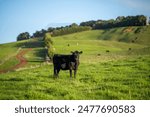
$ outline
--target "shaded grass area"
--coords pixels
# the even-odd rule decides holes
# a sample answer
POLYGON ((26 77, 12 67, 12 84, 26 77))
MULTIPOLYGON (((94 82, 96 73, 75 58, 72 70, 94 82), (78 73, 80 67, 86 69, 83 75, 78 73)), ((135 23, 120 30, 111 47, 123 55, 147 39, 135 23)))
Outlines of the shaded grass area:
POLYGON ((99 63, 95 64, 81 63, 78 72, 77 79, 69 79, 69 71, 61 71, 60 74, 59 79, 53 79, 53 70, 52 65, 45 65, 38 68, 27 70, 15 72, 4 74, 0 74, 0 99, 150 99, 150 72, 149 74, 150 68, 150 56, 140 56, 135 58, 123 60, 108 62, 99 63))
MULTIPOLYGON (((39 39, 32 39, 25 43, 27 44, 21 46, 24 46, 24 48, 32 48, 32 51, 28 52, 25 56, 26 60, 27 58, 28 64, 27 62, 27 67, 30 66, 38 65, 44 62, 45 60, 46 52, 47 52, 45 48, 44 47, 45 43, 44 45, 44 39, 43 41, 40 37, 39 39)), ((20 46, 19 44, 18 46, 20 46)))
POLYGON ((149 41, 150 33, 149 34, 150 30, 150 26, 134 26, 130 27, 126 27, 116 28, 103 30, 102 34, 98 36, 98 39, 102 40, 106 40, 108 41, 113 40, 121 42, 132 43, 146 45, 150 46, 148 45, 150 45, 149 41))
POLYGON ((43 63, 45 60, 46 53, 46 49, 41 47, 37 48, 33 48, 32 51, 28 52, 25 56, 25 57, 27 60, 28 61, 27 66, 30 66, 33 65, 31 66, 36 65, 43 63))
POLYGON ((19 43, 20 42, 16 43, 16 47, 29 48, 35 48, 44 47, 44 42, 42 38, 33 38, 26 40, 22 41, 19 43))

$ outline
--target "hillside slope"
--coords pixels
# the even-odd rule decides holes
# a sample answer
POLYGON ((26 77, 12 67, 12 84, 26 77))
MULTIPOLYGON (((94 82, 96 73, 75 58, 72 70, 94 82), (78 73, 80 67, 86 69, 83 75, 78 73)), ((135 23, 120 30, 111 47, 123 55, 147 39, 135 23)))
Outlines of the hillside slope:
POLYGON ((111 29, 105 30, 101 36, 100 35, 99 39, 108 40, 112 40, 124 42, 131 43, 141 44, 150 46, 150 41, 149 36, 150 38, 150 26, 136 26, 134 27, 124 27, 111 29))
MULTIPOLYGON (((44 43, 42 40, 38 39, 30 39, 28 40, 16 42, 5 44, 0 44, 0 71, 11 71, 15 69, 10 70, 12 69, 10 68, 15 68, 16 65, 20 63, 18 62, 21 61, 18 56, 21 56, 18 54, 20 54, 22 50, 22 52, 27 50, 28 49, 32 48, 32 52, 31 50, 25 54, 23 55, 28 63, 29 66, 36 64, 40 64, 39 63, 44 61, 45 56, 45 52, 44 43)), ((19 68, 18 66, 17 68, 19 68)))
POLYGON ((56 37, 57 38, 62 37, 64 39, 71 39, 71 38, 75 40, 76 39, 80 40, 84 39, 85 41, 85 39, 90 40, 88 39, 93 40, 94 39, 101 40, 106 40, 111 41, 109 40, 115 41, 131 43, 135 43, 149 45, 150 39, 149 40, 150 34, 150 26, 136 26, 132 27, 124 27, 116 28, 101 30, 94 30, 81 32, 79 33, 69 34, 69 36, 67 35, 56 37))
POLYGON ((81 61, 88 62, 97 62, 110 60, 118 58, 123 58, 127 55, 133 53, 131 54, 136 54, 138 49, 147 48, 149 47, 149 43, 150 41, 147 35, 147 31, 144 31, 143 32, 142 34, 136 33, 134 32, 140 28, 144 29, 142 30, 145 30, 145 28, 150 32, 149 27, 147 28, 148 27, 122 27, 123 28, 118 28, 106 30, 94 30, 78 33, 67 35, 55 37, 53 37, 54 45, 55 49, 55 53, 63 54, 61 53, 67 54, 74 50, 82 50, 84 54, 81 57, 81 61), (142 35, 146 35, 144 39, 142 38, 137 37, 142 35), (137 38, 139 38, 135 40, 137 41, 133 41, 133 39, 137 38), (129 51, 129 49, 131 50, 132 48, 132 51, 129 51), (105 52, 108 51, 109 51, 109 53, 105 52), (146 41, 147 43, 144 42, 146 41))
MULTIPOLYGON (((43 60, 45 53, 44 47, 42 45, 44 42, 41 40, 32 40, 28 43, 26 41, 16 43, 23 43, 18 45, 18 47, 22 47, 22 49, 32 48, 32 51, 28 52, 25 57, 28 61, 28 69, 24 69, 4 74, 0 74, 0 99, 41 99, 45 100, 54 99, 89 99, 128 99, 133 100, 138 99, 150 99, 150 86, 149 88, 150 80, 150 57, 149 34, 149 27, 130 27, 119 28, 106 30, 96 30, 88 31, 61 36, 52 38, 54 43, 55 53, 66 54, 70 54, 70 51, 78 50, 82 50, 84 52, 80 57, 80 65, 77 74, 77 78, 70 80, 68 71, 60 71, 59 78, 54 80, 53 75, 53 64, 40 64, 43 60), (29 67, 30 65, 34 66, 39 65, 38 67, 29 67), (137 41, 133 41, 134 38, 137 41), (28 44, 25 46, 25 42, 28 44)), ((8 63, 9 61, 5 62, 8 63)))

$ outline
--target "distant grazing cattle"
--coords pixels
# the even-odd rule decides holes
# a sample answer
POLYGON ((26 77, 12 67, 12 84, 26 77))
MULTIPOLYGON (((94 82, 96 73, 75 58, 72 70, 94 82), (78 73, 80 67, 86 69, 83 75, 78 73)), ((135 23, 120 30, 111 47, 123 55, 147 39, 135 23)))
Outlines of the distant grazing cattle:
POLYGON ((106 50, 106 52, 111 52, 108 50, 106 50))
POLYGON ((59 71, 62 70, 69 70, 70 72, 70 78, 72 78, 72 70, 74 70, 74 78, 76 78, 76 74, 79 64, 79 56, 82 52, 83 51, 78 52, 80 51, 76 51, 74 52, 70 52, 73 54, 67 55, 55 54, 53 57, 54 72, 54 77, 58 77, 59 71))
POLYGON ((132 48, 127 49, 130 51, 131 49, 132 48))
POLYGON ((139 39, 137 38, 139 37, 135 37, 135 40, 139 39))

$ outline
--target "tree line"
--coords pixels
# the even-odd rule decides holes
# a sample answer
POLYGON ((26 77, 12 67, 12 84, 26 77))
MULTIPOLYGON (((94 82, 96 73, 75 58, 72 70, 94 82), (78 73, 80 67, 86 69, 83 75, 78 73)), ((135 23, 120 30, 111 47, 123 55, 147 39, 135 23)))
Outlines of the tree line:
POLYGON ((31 38, 44 37, 44 36, 46 33, 50 33, 52 37, 53 36, 57 36, 79 32, 93 29, 94 30, 99 29, 103 29, 119 27, 134 26, 142 26, 146 25, 146 20, 147 20, 146 16, 142 15, 139 15, 135 16, 119 16, 115 19, 105 20, 93 20, 79 23, 81 24, 79 25, 78 25, 75 23, 72 24, 68 26, 62 27, 64 26, 60 27, 55 27, 57 28, 49 27, 47 30, 43 29, 39 30, 41 31, 36 31, 32 36, 27 32, 20 33, 17 37, 17 41, 24 40, 31 38))
POLYGON ((138 15, 136 16, 126 16, 128 17, 123 16, 119 16, 115 19, 105 20, 101 20, 93 21, 95 20, 80 23, 80 26, 91 26, 93 30, 94 29, 103 29, 112 28, 119 27, 134 26, 145 26, 146 24, 146 20, 147 20, 146 16, 142 15, 138 15))
POLYGON ((39 30, 41 31, 36 31, 35 34, 34 32, 32 36, 27 32, 20 33, 17 37, 17 41, 24 40, 31 38, 33 38, 44 37, 46 33, 50 33, 52 37, 53 36, 58 36, 62 35, 69 34, 73 33, 78 32, 89 30, 91 30, 91 27, 89 26, 80 26, 74 23, 68 26, 62 27, 55 27, 57 28, 49 27, 47 30, 43 29, 39 30))
POLYGON ((68 27, 64 27, 60 29, 57 29, 52 32, 52 36, 58 36, 68 34, 79 32, 84 31, 91 30, 91 27, 89 26, 78 26, 78 25, 74 23, 75 24, 73 24, 68 27))

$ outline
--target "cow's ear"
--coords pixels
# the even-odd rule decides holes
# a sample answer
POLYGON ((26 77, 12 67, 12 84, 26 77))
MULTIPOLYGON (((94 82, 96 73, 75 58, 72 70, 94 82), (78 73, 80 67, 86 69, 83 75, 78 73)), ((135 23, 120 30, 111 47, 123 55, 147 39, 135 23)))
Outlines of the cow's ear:
POLYGON ((79 54, 82 54, 84 52, 80 51, 79 54))

